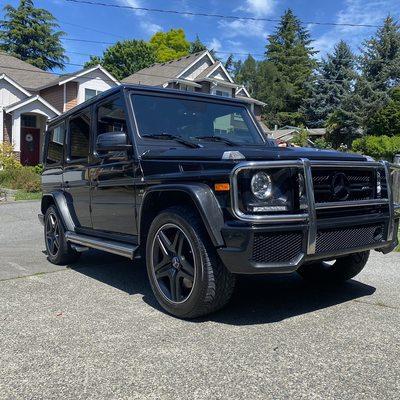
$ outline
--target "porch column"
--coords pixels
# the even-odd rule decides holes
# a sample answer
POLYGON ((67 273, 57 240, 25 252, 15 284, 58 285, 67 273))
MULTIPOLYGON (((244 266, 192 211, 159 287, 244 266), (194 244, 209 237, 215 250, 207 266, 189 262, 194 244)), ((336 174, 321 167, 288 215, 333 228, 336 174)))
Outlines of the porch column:
POLYGON ((4 113, 3 108, 4 107, 0 106, 0 142, 1 144, 4 140, 4 135, 3 137, 4 129, 4 113))
POLYGON ((22 151, 20 150, 21 134, 21 115, 18 113, 14 114, 13 112, 12 117, 12 142, 14 145, 14 151, 18 152, 22 151))

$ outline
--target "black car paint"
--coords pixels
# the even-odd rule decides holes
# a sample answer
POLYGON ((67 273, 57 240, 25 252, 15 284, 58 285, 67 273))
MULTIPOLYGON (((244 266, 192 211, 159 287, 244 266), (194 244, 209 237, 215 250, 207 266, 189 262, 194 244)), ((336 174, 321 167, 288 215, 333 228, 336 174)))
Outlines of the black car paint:
MULTIPOLYGON (((245 105, 238 100, 232 99, 217 99, 213 96, 198 94, 186 94, 173 90, 122 85, 90 100, 50 122, 50 127, 77 113, 85 107, 91 107, 92 119, 90 154, 86 163, 71 163, 65 156, 63 164, 54 168, 46 168, 43 175, 43 185, 44 199, 48 196, 65 197, 60 204, 66 214, 65 203, 69 210, 76 232, 126 242, 140 243, 140 230, 142 215, 146 201, 154 193, 185 192, 199 211, 214 245, 218 248, 222 259, 236 265, 238 251, 248 244, 255 229, 275 229, 279 227, 255 227, 248 223, 236 220, 230 211, 229 194, 218 195, 211 190, 215 182, 228 182, 231 171, 238 161, 221 159, 225 151, 238 151, 243 154, 247 161, 259 161, 294 160, 305 158, 312 160, 355 161, 366 161, 364 156, 322 150, 298 148, 278 148, 271 141, 265 140, 265 145, 251 146, 230 146, 222 142, 202 142, 203 148, 189 148, 181 144, 170 141, 156 141, 140 138, 136 129, 134 114, 130 110, 131 105, 129 93, 141 91, 172 96, 192 96, 213 101, 230 102, 245 105), (127 118, 128 134, 132 144, 132 150, 128 151, 124 160, 110 161, 96 153, 94 141, 94 116, 96 105, 113 96, 123 96, 127 118)), ((289 225, 283 229, 303 229, 302 225, 289 225)), ((358 218, 352 218, 348 224, 356 223, 358 218)), ((247 252, 242 252, 242 261, 248 256, 247 252)), ((245 272, 238 269, 233 272, 245 272)))

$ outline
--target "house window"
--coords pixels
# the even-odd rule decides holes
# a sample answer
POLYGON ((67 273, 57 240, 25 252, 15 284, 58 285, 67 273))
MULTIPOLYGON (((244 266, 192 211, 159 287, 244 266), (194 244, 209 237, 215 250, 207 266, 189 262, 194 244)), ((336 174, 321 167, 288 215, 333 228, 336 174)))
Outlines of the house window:
POLYGON ((215 95, 225 97, 231 97, 231 93, 230 91, 226 91, 218 89, 217 88, 214 92, 215 95))
POLYGON ((21 126, 25 127, 36 128, 37 124, 37 120, 35 115, 22 115, 21 118, 21 126))
POLYGON ((102 92, 102 91, 91 89, 87 89, 86 87, 85 92, 85 101, 86 101, 94 97, 102 92))

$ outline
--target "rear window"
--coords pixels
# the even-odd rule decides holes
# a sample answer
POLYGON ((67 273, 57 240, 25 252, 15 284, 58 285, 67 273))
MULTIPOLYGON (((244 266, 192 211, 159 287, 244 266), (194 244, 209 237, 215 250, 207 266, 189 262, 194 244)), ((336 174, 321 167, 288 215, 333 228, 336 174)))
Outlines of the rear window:
POLYGON ((182 98, 177 98, 147 95, 133 94, 133 102, 135 115, 140 135, 153 135, 172 134, 191 141, 197 141, 200 136, 215 136, 231 140, 239 144, 260 144, 264 142, 245 106, 233 104, 225 104, 198 99, 194 100, 182 98))
POLYGON ((64 139, 65 133, 65 127, 64 123, 53 128, 48 131, 48 141, 47 148, 46 157, 45 161, 46 165, 51 165, 60 164, 63 158, 64 139))
POLYGON ((69 122, 69 160, 78 160, 83 159, 88 157, 89 152, 90 130, 91 119, 90 114, 89 110, 82 113, 77 116, 72 117, 69 122))

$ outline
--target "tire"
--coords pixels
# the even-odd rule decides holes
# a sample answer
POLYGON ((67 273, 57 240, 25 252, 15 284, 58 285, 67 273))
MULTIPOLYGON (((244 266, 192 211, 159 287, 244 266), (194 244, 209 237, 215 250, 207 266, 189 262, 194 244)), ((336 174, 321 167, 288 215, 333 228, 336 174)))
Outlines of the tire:
POLYGON ((176 206, 163 211, 153 220, 148 233, 146 247, 146 256, 147 270, 151 286, 154 294, 161 307, 169 313, 177 317, 186 319, 199 317, 220 309, 227 304, 233 292, 235 284, 235 276, 228 271, 219 259, 214 248, 211 243, 200 218, 191 208, 183 206, 176 206))
POLYGON ((366 251, 364 252, 356 253, 337 259, 332 265, 324 261, 319 261, 314 263, 302 265, 297 271, 303 278, 309 281, 317 283, 333 283, 335 284, 344 282, 351 279, 361 272, 361 271, 365 266, 369 258, 370 251, 366 251))
POLYGON ((52 205, 46 211, 44 221, 44 235, 47 254, 47 257, 50 262, 57 265, 64 265, 72 263, 78 260, 80 253, 74 250, 65 238, 65 229, 62 222, 56 207, 52 205))

